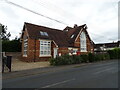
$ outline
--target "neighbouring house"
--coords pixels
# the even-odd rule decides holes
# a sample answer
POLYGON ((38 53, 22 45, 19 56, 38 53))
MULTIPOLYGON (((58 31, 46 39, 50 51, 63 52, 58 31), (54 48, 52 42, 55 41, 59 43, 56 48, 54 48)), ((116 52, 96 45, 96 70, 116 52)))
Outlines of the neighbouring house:
POLYGON ((94 44, 92 40, 90 38, 88 33, 86 29, 87 29, 87 25, 86 24, 79 26, 76 25, 72 28, 67 26, 64 30, 60 30, 47 27, 33 24, 29 23, 24 23, 24 25, 21 36, 22 48, 22 60, 25 61, 31 62, 36 61, 45 61, 52 57, 52 58, 56 58, 56 56, 60 56, 66 54, 73 55, 82 54, 86 53, 86 54, 90 52, 93 53, 94 51, 94 44))
POLYGON ((103 43, 95 44, 94 47, 94 52, 96 53, 105 52, 109 50, 111 50, 117 47, 119 47, 120 49, 120 41, 116 42, 108 43, 103 43))

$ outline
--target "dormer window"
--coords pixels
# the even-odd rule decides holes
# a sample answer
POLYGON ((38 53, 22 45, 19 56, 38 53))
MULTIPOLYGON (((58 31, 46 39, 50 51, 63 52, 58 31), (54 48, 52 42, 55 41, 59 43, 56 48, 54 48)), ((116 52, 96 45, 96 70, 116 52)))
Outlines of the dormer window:
POLYGON ((46 32, 40 31, 40 34, 43 36, 48 36, 48 33, 46 32))
POLYGON ((43 33, 45 34, 43 35, 48 36, 48 33, 46 32, 43 33))
POLYGON ((75 36, 73 35, 70 37, 73 38, 75 36))
POLYGON ((40 31, 40 34, 43 35, 44 35, 44 32, 40 31))

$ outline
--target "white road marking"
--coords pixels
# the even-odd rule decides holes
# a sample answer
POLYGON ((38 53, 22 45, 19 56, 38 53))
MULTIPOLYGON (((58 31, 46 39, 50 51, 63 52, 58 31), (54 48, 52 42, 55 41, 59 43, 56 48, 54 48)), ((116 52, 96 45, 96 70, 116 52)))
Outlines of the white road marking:
POLYGON ((60 82, 49 85, 43 87, 41 88, 46 88, 50 87, 61 84, 69 82, 75 80, 74 77, 73 79, 67 80, 60 82))
POLYGON ((105 69, 94 73, 94 74, 98 74, 106 71, 113 70, 115 68, 107 68, 109 69, 105 69))
POLYGON ((105 63, 98 65, 94 65, 97 66, 104 66, 108 65, 115 64, 115 62, 110 63, 104 64, 105 63))

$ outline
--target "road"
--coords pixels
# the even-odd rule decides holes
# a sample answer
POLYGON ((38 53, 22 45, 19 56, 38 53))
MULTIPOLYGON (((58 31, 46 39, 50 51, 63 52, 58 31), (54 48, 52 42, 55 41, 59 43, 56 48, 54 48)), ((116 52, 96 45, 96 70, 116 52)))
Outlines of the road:
POLYGON ((50 72, 39 74, 28 76, 19 77, 15 78, 7 79, 3 80, 3 88, 118 88, 118 61, 116 60, 112 60, 104 62, 99 62, 90 64, 83 66, 78 65, 68 69, 63 69, 58 71, 50 72))

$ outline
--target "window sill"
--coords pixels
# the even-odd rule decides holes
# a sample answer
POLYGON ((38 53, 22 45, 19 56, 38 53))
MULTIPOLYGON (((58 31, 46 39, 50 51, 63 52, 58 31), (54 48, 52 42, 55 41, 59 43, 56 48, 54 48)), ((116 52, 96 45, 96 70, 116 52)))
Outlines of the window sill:
POLYGON ((83 52, 88 52, 86 51, 80 51, 83 52))
POLYGON ((23 57, 27 57, 27 55, 23 55, 23 57))
POLYGON ((39 55, 39 57, 53 57, 50 55, 39 55))

